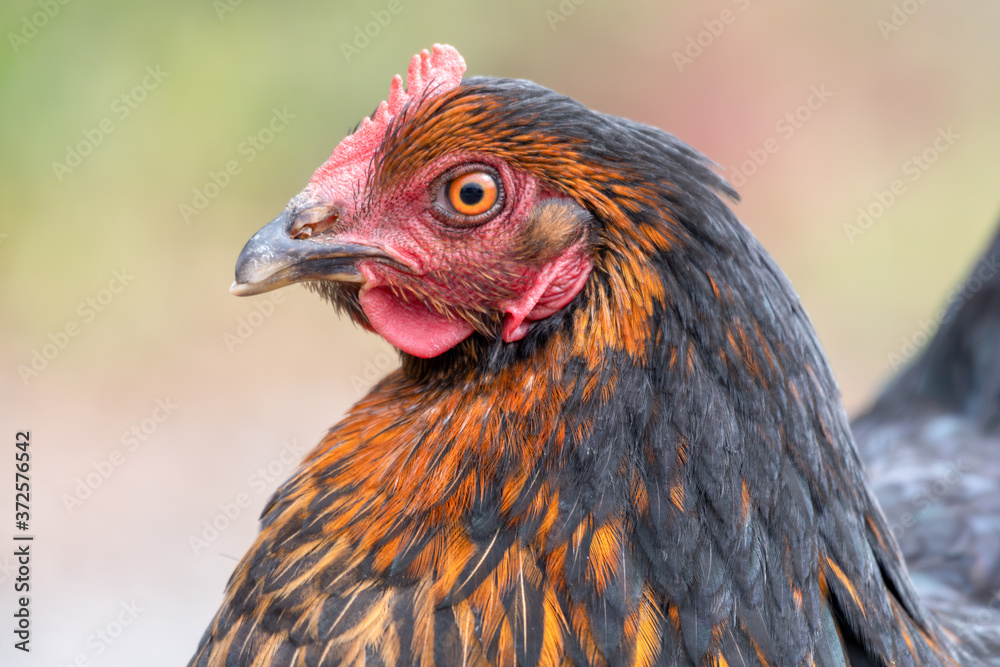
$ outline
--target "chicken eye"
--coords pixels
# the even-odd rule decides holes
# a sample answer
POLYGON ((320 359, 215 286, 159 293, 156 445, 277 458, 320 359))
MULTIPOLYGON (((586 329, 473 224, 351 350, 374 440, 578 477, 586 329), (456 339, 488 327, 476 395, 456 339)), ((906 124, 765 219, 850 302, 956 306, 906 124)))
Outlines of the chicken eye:
POLYGON ((438 179, 435 214, 440 220, 452 226, 465 227, 480 225, 495 216, 501 209, 503 202, 503 190, 498 174, 487 165, 465 165, 458 169, 447 172, 438 179))
POLYGON ((474 216, 486 212, 496 203, 498 192, 497 185, 492 175, 484 172, 471 172, 454 179, 448 186, 448 200, 450 204, 457 213, 468 216, 474 216))

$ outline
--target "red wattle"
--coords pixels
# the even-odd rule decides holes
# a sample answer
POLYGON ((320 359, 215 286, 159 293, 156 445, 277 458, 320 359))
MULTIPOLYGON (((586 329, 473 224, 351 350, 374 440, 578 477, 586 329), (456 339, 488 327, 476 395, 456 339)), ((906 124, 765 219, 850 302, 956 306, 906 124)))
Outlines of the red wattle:
POLYGON ((359 298, 362 308, 375 331, 392 344, 406 353, 422 358, 432 358, 450 349, 473 333, 473 327, 465 321, 447 318, 420 302, 407 300, 395 294, 388 287, 370 287, 361 291, 359 298))

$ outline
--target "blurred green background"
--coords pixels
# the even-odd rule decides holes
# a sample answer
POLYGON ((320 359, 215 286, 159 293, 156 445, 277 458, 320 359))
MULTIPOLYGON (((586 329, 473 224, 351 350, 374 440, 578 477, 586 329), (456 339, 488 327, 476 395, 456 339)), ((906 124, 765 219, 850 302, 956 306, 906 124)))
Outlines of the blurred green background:
MULTIPOLYGON (((819 330, 851 410, 860 409, 921 336, 993 231, 1000 205, 1000 4, 986 0, 767 4, 754 0, 667 3, 552 0, 501 3, 406 0, 319 4, 228 0, 164 3, 14 0, 0 8, 0 341, 0 437, 12 453, 14 430, 31 428, 33 443, 33 651, 28 658, 2 643, 2 664, 178 665, 184 663, 220 602, 224 582, 256 532, 256 518, 270 493, 331 423, 396 361, 388 346, 337 317, 328 306, 299 287, 247 300, 228 295, 235 258, 247 237, 281 210, 344 135, 385 96, 392 74, 405 72, 410 55, 439 41, 462 51, 471 73, 534 79, 600 110, 663 127, 710 156, 738 186, 744 200, 735 209, 789 274, 819 330)), ((0 628, 8 638, 13 596, 11 558, 0 556, 0 628)))

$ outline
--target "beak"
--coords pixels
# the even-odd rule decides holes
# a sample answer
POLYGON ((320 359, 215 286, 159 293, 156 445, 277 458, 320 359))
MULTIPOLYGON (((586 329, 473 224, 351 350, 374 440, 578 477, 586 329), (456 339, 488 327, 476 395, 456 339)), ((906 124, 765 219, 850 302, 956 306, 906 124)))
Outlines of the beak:
POLYGON ((298 216, 286 210, 254 235, 245 245, 237 261, 234 281, 230 288, 231 293, 238 296, 256 295, 298 282, 320 280, 360 283, 364 281, 356 266, 362 259, 379 258, 388 259, 388 255, 379 249, 361 244, 337 243, 335 239, 293 238, 289 233, 298 216))

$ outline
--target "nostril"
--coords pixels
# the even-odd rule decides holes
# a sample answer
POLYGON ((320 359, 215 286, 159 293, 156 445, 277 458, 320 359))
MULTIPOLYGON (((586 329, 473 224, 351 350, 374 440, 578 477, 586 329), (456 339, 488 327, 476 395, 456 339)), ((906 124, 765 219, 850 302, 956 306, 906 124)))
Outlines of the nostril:
POLYGON ((288 231, 289 236, 294 239, 307 239, 327 231, 339 220, 340 210, 335 206, 314 206, 298 212, 294 216, 288 231))
POLYGON ((300 223, 296 226, 293 226, 293 229, 290 234, 291 238, 296 239, 307 239, 313 236, 314 232, 314 228, 312 224, 308 223, 300 223))

